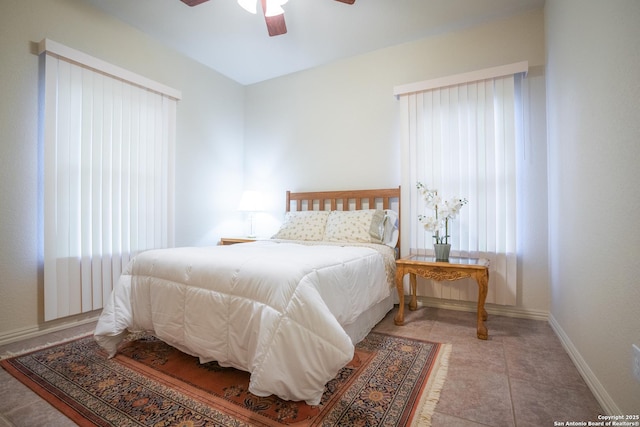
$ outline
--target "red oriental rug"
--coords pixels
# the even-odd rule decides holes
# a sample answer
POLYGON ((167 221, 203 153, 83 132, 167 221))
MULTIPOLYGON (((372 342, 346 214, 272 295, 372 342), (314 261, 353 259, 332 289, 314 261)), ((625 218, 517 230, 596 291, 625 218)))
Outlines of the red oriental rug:
POLYGON ((232 368, 222 368, 215 362, 200 364, 197 358, 185 354, 149 335, 133 335, 113 359, 107 359, 104 352, 90 336, 0 361, 3 368, 81 426, 333 426, 428 426, 445 377, 450 346, 372 332, 357 346, 354 358, 327 386, 320 406, 310 406, 302 402, 285 401, 273 396, 265 398, 248 393, 249 374, 232 368))

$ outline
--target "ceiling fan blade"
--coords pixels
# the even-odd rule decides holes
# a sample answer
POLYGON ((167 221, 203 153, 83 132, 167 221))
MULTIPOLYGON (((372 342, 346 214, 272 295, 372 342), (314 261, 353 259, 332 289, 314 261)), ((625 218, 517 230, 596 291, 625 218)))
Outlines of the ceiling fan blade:
POLYGON ((287 31, 285 22, 284 18, 284 14, 271 17, 265 17, 265 21, 268 29, 269 36, 275 36, 285 34, 287 31))
POLYGON ((335 0, 346 4, 350 4, 350 5, 354 4, 355 0, 335 0))
MULTIPOLYGON (((285 34, 287 31, 284 17, 284 13, 279 15, 273 16, 268 17, 265 15, 265 20, 268 31, 269 36, 275 36, 285 34)), ((263 14, 267 14, 266 13, 266 0, 261 0, 263 10, 263 14)))
POLYGON ((209 0, 180 0, 184 3, 191 7, 198 5, 207 1, 209 0))

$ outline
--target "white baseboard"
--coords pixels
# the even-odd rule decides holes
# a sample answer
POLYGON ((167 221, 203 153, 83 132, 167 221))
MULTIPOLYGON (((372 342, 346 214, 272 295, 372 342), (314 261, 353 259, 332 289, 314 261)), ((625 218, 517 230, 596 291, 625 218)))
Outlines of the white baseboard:
MULTIPOLYGON (((495 304, 486 304, 485 309, 489 314, 528 319, 535 320, 548 320, 548 311, 526 309, 521 307, 497 305, 495 304)), ((423 296, 417 296, 418 306, 424 306, 461 311, 475 312, 477 309, 477 302, 470 301, 450 300, 436 298, 423 296)), ((410 296, 405 295, 405 303, 408 303, 410 296)))
POLYGON ((77 326, 97 321, 100 313, 100 312, 96 313, 91 313, 88 317, 72 318, 65 319, 45 325, 40 325, 24 328, 17 329, 0 333, 0 345, 4 345, 23 340, 33 338, 77 326))
POLYGON ((615 403, 611 397, 592 371, 572 342, 556 320, 553 315, 549 314, 549 324, 559 338, 565 350, 592 392, 606 414, 611 415, 617 415, 624 413, 615 403))

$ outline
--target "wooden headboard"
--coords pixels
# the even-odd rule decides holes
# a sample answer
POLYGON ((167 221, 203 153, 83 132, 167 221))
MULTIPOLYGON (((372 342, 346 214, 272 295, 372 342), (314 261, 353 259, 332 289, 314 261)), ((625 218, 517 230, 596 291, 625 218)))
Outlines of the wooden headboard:
MULTIPOLYGON (((372 209, 391 209, 396 210, 400 218, 400 213, 401 187, 386 189, 351 190, 335 191, 301 192, 286 191, 286 212, 292 211, 315 210, 349 210, 372 209)), ((400 238, 396 246, 398 254, 399 253, 400 243, 400 238)), ((400 221, 397 226, 400 232, 400 221)))

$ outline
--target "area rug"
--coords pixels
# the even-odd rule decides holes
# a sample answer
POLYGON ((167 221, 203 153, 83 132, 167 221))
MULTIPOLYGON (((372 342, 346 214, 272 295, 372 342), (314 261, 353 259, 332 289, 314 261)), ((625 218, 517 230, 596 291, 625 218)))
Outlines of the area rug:
POLYGON ((249 374, 232 368, 222 368, 215 362, 200 364, 197 358, 185 354, 147 334, 132 335, 113 359, 107 359, 104 352, 90 336, 13 357, 0 361, 2 367, 78 424, 84 426, 333 426, 428 426, 445 379, 449 353, 452 346, 372 332, 357 347, 353 360, 327 385, 320 406, 310 406, 302 402, 285 401, 275 397, 258 397, 248 392, 249 374))

